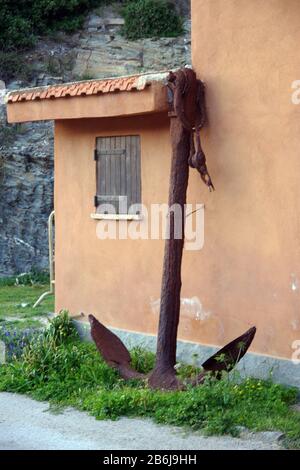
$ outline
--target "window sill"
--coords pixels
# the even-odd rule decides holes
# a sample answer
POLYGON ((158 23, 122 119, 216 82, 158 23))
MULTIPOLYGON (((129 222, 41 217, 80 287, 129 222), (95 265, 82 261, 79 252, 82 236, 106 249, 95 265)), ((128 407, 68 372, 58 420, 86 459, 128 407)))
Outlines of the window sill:
POLYGON ((127 221, 136 220, 142 220, 142 215, 138 214, 104 214, 92 213, 91 216, 92 219, 97 220, 129 220, 127 221))

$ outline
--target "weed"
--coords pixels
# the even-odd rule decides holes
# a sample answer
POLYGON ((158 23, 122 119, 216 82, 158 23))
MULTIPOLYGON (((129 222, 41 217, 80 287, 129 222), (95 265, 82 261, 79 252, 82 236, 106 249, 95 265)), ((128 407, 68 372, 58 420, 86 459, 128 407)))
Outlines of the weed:
MULTIPOLYGON (((252 378, 242 379, 237 373, 231 374, 224 373, 220 381, 208 376, 203 385, 196 387, 189 387, 184 391, 167 392, 149 390, 146 381, 123 381, 116 371, 108 367, 101 358, 93 344, 80 342, 66 311, 62 313, 51 322, 50 327, 27 345, 21 358, 15 358, 10 363, 0 366, 0 390, 29 394, 36 399, 49 401, 55 412, 65 406, 73 406, 81 410, 85 410, 98 419, 116 419, 121 416, 140 417, 150 417, 159 422, 201 430, 207 434, 225 434, 238 435, 239 426, 243 426, 255 431, 270 430, 282 430, 286 435, 285 446, 296 448, 300 440, 300 414, 290 408, 297 399, 298 390, 275 384, 270 380, 260 380, 252 378)), ((146 373, 153 367, 154 355, 138 347, 131 351, 133 365, 140 371, 146 373)), ((181 374, 186 377, 194 376, 197 372, 194 366, 181 365, 181 374)))
POLYGON ((131 350, 131 355, 132 365, 134 369, 141 373, 146 373, 146 374, 152 370, 154 366, 155 359, 155 355, 151 352, 146 350, 139 346, 137 346, 131 350))

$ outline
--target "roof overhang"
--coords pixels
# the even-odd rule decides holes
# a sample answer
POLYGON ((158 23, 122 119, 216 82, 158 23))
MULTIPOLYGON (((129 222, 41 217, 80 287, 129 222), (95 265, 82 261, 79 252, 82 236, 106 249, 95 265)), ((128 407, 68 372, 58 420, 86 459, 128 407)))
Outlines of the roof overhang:
POLYGON ((12 92, 7 97, 7 118, 9 123, 16 123, 32 121, 92 118, 104 118, 147 114, 167 111, 168 107, 165 81, 167 73, 147 74, 134 77, 124 77, 116 79, 98 80, 79 82, 71 84, 58 85, 40 88, 34 88, 12 92))

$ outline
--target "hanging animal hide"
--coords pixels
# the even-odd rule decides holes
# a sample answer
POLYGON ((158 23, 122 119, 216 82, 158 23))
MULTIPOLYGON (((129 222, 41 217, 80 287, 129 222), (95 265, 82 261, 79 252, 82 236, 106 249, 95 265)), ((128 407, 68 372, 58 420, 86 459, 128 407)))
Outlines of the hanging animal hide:
POLYGON ((191 133, 190 148, 190 153, 188 162, 190 167, 196 169, 200 174, 202 181, 209 187, 210 192, 215 189, 207 168, 205 155, 201 145, 200 130, 205 124, 207 120, 205 101, 205 87, 203 82, 197 79, 194 71, 189 68, 185 68, 173 73, 172 71, 168 78, 168 83, 170 102, 172 102, 175 115, 180 121, 184 129, 191 133))

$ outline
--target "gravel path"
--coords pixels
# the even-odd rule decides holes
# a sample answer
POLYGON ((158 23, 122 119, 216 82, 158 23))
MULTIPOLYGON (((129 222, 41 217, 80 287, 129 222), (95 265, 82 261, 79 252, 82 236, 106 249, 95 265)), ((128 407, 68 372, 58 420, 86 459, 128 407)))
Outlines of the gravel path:
POLYGON ((229 450, 280 449, 278 442, 278 433, 259 433, 255 434, 247 433, 243 438, 221 437, 205 437, 198 433, 186 432, 179 428, 167 426, 160 426, 147 419, 131 419, 123 418, 117 421, 98 421, 85 413, 69 408, 60 414, 49 413, 49 404, 42 402, 37 402, 25 396, 7 393, 0 393, 0 450, 54 450, 59 449, 68 450, 184 450, 215 450, 224 449, 229 450))

